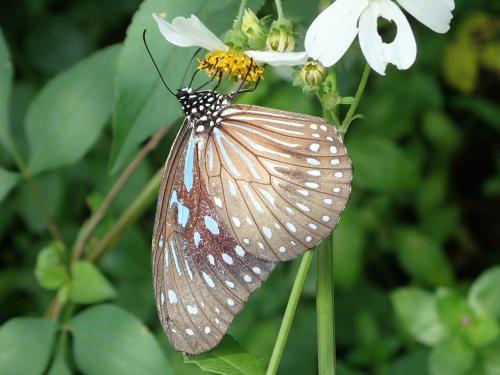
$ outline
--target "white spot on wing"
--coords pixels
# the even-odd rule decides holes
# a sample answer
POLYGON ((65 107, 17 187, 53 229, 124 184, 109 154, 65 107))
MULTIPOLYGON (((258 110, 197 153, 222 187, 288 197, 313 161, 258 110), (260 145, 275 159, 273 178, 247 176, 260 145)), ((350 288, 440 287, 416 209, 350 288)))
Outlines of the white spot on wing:
POLYGON ((174 290, 169 289, 167 293, 168 299, 170 304, 175 304, 179 301, 178 300, 177 296, 174 290))
POLYGON ((218 235, 219 233, 219 228, 217 223, 212 217, 208 216, 204 216, 204 221, 205 225, 209 231, 213 234, 218 235))
POLYGON ((223 253, 222 256, 223 261, 228 264, 231 265, 233 264, 233 260, 232 257, 225 253, 223 253))
POLYGON ((311 165, 320 165, 320 161, 316 159, 312 158, 307 158, 306 161, 311 165))
POLYGON ((197 315, 198 314, 198 310, 197 306, 193 305, 187 305, 186 307, 189 314, 193 315, 197 315))
POLYGON ((202 275, 205 281, 209 287, 214 288, 215 288, 215 285, 212 279, 209 275, 204 272, 202 272, 202 275))
POLYGON ((243 257, 245 255, 245 251, 244 250, 241 246, 237 245, 235 248, 235 251, 238 256, 243 257))

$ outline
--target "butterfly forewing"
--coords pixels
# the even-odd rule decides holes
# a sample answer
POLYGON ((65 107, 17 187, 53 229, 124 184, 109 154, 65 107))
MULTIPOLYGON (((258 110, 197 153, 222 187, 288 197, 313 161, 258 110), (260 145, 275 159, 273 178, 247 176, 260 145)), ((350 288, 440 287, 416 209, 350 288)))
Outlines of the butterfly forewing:
POLYGON ((334 229, 349 197, 352 175, 352 166, 343 142, 334 127, 321 118, 248 105, 230 105, 221 111, 222 122, 211 134, 204 152, 200 156, 202 170, 208 181, 208 189, 216 208, 231 234, 246 251, 260 258, 272 261, 292 259, 315 245, 334 229))
POLYGON ((264 281, 274 267, 274 263, 260 259, 245 251, 218 213, 214 198, 208 194, 207 183, 200 171, 199 155, 206 155, 207 137, 194 135, 193 126, 186 120, 168 158, 158 202, 155 230, 153 236, 153 273, 157 306, 162 326, 174 347, 180 351, 191 354, 201 353, 214 347, 223 337, 234 317, 241 309, 251 293, 264 281))

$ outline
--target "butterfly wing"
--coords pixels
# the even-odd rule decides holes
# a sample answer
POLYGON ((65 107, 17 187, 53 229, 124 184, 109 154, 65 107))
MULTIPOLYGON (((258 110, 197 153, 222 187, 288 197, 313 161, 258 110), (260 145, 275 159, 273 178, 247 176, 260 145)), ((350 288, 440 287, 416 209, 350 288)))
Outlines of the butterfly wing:
POLYGON ((291 259, 314 246, 334 229, 350 195, 352 175, 352 166, 341 138, 333 126, 321 118, 248 105, 231 105, 221 111, 222 123, 213 130, 201 159, 204 174, 209 182, 209 190, 219 214, 232 234, 246 251, 262 259, 273 261, 291 259))
POLYGON ((203 154, 206 142, 200 141, 193 133, 193 125, 185 122, 175 142, 165 167, 163 181, 158 200, 153 242, 153 276, 158 313, 164 330, 175 349, 190 354, 202 353, 216 346, 228 329, 234 317, 241 309, 251 293, 260 286, 274 267, 274 263, 259 259, 244 250, 235 239, 219 215, 207 189, 207 184, 200 172, 197 155, 203 154))

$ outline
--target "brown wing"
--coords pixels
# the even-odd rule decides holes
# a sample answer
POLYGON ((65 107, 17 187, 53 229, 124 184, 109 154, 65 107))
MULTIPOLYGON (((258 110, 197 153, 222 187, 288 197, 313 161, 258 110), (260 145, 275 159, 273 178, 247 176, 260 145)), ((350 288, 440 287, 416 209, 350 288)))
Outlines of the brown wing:
POLYGON ((291 259, 314 246, 334 229, 350 195, 352 175, 352 166, 345 147, 334 126, 321 118, 248 105, 232 105, 220 112, 223 119, 219 126, 213 130, 201 159, 209 184, 209 190, 218 212, 234 236, 246 251, 260 258, 273 261, 291 259))
POLYGON ((197 354, 213 348, 223 337, 235 316, 241 309, 251 293, 260 286, 274 267, 274 263, 261 260, 244 251, 220 218, 199 171, 198 154, 203 151, 203 142, 198 142, 192 131, 192 126, 186 122, 182 128, 166 164, 158 202, 153 240, 153 275, 158 313, 164 330, 175 349, 190 354, 197 354))

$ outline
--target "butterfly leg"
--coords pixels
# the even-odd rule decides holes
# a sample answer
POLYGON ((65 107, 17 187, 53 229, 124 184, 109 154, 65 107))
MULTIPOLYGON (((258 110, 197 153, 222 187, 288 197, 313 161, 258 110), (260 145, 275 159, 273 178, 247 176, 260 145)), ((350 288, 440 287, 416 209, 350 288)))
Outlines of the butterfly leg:
POLYGON ((217 70, 216 74, 214 75, 218 77, 218 80, 216 86, 212 89, 213 91, 217 90, 217 89, 220 85, 222 81, 223 75, 222 71, 218 70, 217 70))
POLYGON ((242 90, 243 85, 246 83, 248 76, 251 71, 254 62, 252 58, 250 61, 250 65, 244 78, 241 82, 236 90, 229 96, 230 100, 234 99, 238 94, 242 92, 247 92, 244 90, 242 90))
POLYGON ((260 82, 260 77, 256 82, 253 88, 242 89, 238 91, 238 94, 250 92, 252 92, 256 90, 260 82))
POLYGON ((201 50, 201 47, 197 49, 192 56, 188 64, 181 80, 181 89, 183 86, 183 84, 186 77, 188 71, 191 66, 192 63, 195 58, 201 50))

